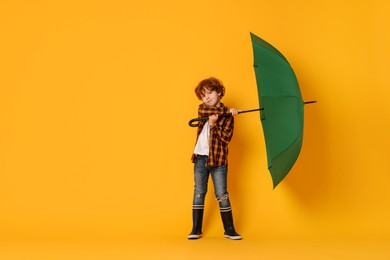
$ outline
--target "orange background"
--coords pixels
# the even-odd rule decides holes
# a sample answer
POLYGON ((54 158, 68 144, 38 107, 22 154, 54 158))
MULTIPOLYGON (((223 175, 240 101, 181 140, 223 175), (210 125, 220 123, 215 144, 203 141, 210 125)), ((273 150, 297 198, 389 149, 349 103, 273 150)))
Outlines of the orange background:
POLYGON ((21 1, 0 2, 0 89, 0 223, 1 255, 11 259, 67 257, 118 259, 128 257, 159 259, 163 256, 179 259, 213 255, 228 244, 230 251, 224 256, 242 256, 248 259, 271 256, 277 259, 285 256, 301 258, 303 253, 332 258, 339 256, 389 258, 390 251, 386 248, 390 238, 389 145, 390 110, 388 106, 389 87, 390 33, 389 4, 385 1, 331 1, 316 3, 307 0, 289 1, 193 1, 155 0, 143 2, 119 1, 21 1), (198 81, 210 76, 220 77, 228 90, 222 101, 229 106, 247 110, 258 107, 250 31, 269 42, 284 54, 294 68, 305 100, 318 100, 317 104, 305 106, 305 134, 301 155, 287 178, 274 191, 267 168, 264 142, 259 115, 254 113, 237 116, 234 138, 230 146, 229 187, 236 227, 245 239, 241 242, 224 240, 221 220, 211 187, 207 198, 204 228, 205 237, 195 243, 185 240, 191 226, 193 175, 190 159, 195 140, 195 129, 187 126, 188 120, 196 116, 198 101, 193 91, 198 81), (59 245, 79 241, 69 250, 59 245))

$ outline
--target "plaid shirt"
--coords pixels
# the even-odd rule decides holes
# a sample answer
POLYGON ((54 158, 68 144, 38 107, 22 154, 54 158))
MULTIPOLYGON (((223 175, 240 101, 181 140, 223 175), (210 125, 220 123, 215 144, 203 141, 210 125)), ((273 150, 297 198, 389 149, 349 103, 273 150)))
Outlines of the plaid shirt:
MULTIPOLYGON (((215 125, 210 127, 209 153, 209 157, 207 163, 208 166, 218 166, 227 165, 228 149, 228 145, 233 136, 234 124, 234 119, 232 115, 228 117, 219 117, 219 118, 215 125)), ((198 112, 199 117, 209 116, 215 114, 221 115, 225 113, 229 113, 229 108, 224 106, 221 102, 219 107, 208 107, 202 103, 199 105, 198 112)), ((200 133, 201 133, 206 121, 201 121, 197 129, 197 136, 196 141, 197 143, 200 133)), ((196 159, 196 154, 193 154, 192 158, 192 162, 195 163, 196 159)))

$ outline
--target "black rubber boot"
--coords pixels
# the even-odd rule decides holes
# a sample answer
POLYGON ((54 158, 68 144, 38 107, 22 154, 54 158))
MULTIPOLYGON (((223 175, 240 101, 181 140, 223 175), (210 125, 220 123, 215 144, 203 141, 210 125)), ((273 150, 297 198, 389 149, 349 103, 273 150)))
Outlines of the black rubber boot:
POLYGON ((232 210, 227 212, 221 212, 221 216, 223 223, 225 231, 224 236, 233 240, 241 240, 242 238, 235 230, 233 222, 232 210))
POLYGON ((202 225, 204 209, 193 209, 193 228, 191 232, 188 236, 188 239, 199 239, 202 235, 202 225))

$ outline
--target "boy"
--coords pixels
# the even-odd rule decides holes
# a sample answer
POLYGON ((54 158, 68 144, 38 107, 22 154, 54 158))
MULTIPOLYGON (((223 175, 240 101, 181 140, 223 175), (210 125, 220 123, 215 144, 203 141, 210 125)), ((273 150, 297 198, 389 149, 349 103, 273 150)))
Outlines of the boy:
POLYGON ((233 223, 232 211, 227 190, 227 169, 228 145, 233 135, 234 123, 233 115, 238 115, 238 109, 225 107, 220 101, 225 93, 225 89, 221 81, 213 77, 204 80, 199 83, 195 90, 198 99, 204 101, 199 106, 198 113, 199 117, 209 116, 209 120, 200 122, 197 131, 197 139, 192 159, 194 166, 194 178, 195 184, 193 202, 193 227, 192 232, 188 235, 188 239, 199 239, 202 235, 202 226, 205 196, 206 196, 208 179, 211 173, 216 198, 219 203, 220 211, 223 224, 225 230, 224 237, 236 240, 243 239, 235 230, 233 223), (230 112, 233 116, 225 117, 220 117, 220 115, 230 112))

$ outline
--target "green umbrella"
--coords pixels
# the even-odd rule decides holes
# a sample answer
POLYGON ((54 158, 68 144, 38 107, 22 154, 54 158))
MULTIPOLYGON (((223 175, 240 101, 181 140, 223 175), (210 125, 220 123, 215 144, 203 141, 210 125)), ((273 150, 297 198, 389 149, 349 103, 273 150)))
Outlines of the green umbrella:
MULTIPOLYGON (((251 112, 260 110, 260 118, 262 123, 267 152, 268 168, 271 174, 274 188, 285 178, 293 166, 299 155, 302 146, 303 134, 304 104, 313 103, 317 101, 303 102, 299 86, 293 70, 285 57, 273 46, 255 35, 251 33, 254 57, 254 66, 256 77, 259 101, 261 108, 241 111, 239 113, 251 112)), ((189 121, 190 126, 195 127, 199 125, 199 121, 208 120, 208 117, 199 117, 189 121)), ((220 116, 231 116, 231 114, 224 114, 220 116)))
MULTIPOLYGON (((304 106, 305 102, 303 101, 297 79, 290 65, 287 60, 278 50, 268 43, 255 35, 251 33, 254 58, 254 67, 256 78, 258 92, 259 102, 261 106, 260 118, 262 123, 267 152, 268 168, 271 174, 274 188, 285 178, 297 159, 302 146, 303 136, 304 106)), ((314 101, 305 103, 313 103, 314 101)))

